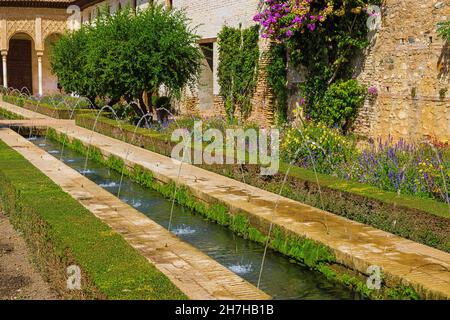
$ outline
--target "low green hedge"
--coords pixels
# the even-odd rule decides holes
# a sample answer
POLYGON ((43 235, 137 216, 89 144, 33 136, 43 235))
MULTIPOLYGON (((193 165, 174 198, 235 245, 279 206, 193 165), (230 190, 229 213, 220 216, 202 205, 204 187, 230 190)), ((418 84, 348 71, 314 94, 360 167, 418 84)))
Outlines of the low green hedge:
MULTIPOLYGON (((322 174, 316 175, 313 171, 281 163, 279 175, 265 177, 260 175, 258 166, 250 165, 239 166, 235 165, 197 165, 200 167, 229 177, 252 185, 278 194, 285 175, 290 170, 281 195, 305 203, 374 227, 450 253, 450 216, 447 204, 430 199, 419 198, 382 190, 375 187, 355 182, 347 181, 334 177, 322 174)), ((116 121, 105 117, 100 117, 94 129, 100 133, 170 157, 174 144, 167 135, 139 128, 134 136, 135 127, 129 124, 121 123, 119 128, 116 121)), ((93 114, 76 115, 76 124, 92 131, 95 119, 93 114)))
POLYGON ((264 245, 268 243, 270 248, 291 258, 293 262, 297 262, 311 269, 322 273, 327 279, 345 286, 360 293, 364 297, 372 299, 421 299, 420 295, 411 287, 400 284, 396 279, 383 279, 383 288, 379 291, 369 289, 366 284, 367 275, 358 272, 336 263, 336 257, 332 250, 327 246, 294 233, 279 226, 274 226, 269 240, 267 236, 270 226, 268 222, 254 217, 250 214, 243 211, 236 211, 217 200, 207 204, 197 198, 186 185, 180 186, 175 194, 175 185, 173 181, 165 183, 156 179, 151 171, 139 165, 131 167, 125 166, 123 160, 110 154, 106 155, 96 147, 88 147, 79 140, 75 138, 70 139, 65 133, 59 133, 53 129, 49 129, 48 138, 63 144, 69 148, 78 152, 101 164, 127 176, 137 183, 158 192, 167 199, 172 199, 174 195, 177 203, 201 215, 207 219, 228 228, 239 236, 264 245))
POLYGON ((85 114, 94 113, 98 110, 91 109, 87 109, 77 108, 73 113, 73 110, 69 108, 63 107, 56 107, 51 105, 47 103, 39 103, 36 101, 24 98, 24 97, 13 96, 3 95, 3 101, 22 107, 28 110, 43 114, 50 117, 60 119, 69 119, 77 114, 85 114))
POLYGON ((9 217, 15 228, 21 231, 32 252, 34 261, 42 273, 63 296, 73 298, 143 299, 186 299, 185 295, 163 274, 151 264, 133 248, 117 233, 103 223, 19 154, 0 141, 0 207, 9 217), (66 268, 74 263, 82 269, 82 291, 70 291, 66 289, 66 268))
POLYGON ((3 95, 2 97, 3 101, 13 104, 18 106, 23 107, 25 100, 25 98, 17 96, 3 95))
POLYGON ((14 113, 2 108, 0 108, 0 119, 16 120, 19 120, 24 119, 24 118, 14 113))

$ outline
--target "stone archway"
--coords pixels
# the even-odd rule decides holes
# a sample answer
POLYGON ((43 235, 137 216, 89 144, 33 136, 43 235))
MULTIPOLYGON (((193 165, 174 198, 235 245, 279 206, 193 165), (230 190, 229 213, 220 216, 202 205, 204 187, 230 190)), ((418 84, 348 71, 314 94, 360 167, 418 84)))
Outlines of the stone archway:
POLYGON ((8 81, 7 80, 8 86, 23 91, 33 94, 33 79, 34 75, 33 68, 35 64, 33 60, 34 43, 32 38, 27 33, 15 33, 9 40, 8 49, 9 47, 8 54, 7 67, 8 71, 7 75, 8 81))

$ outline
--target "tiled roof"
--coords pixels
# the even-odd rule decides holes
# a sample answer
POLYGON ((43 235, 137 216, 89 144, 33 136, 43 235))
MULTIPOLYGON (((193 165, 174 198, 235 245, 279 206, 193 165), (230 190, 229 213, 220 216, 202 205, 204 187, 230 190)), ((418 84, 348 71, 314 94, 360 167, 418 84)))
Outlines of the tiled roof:
POLYGON ((76 1, 70 0, 0 0, 0 9, 2 6, 15 7, 66 7, 71 3, 76 1))
POLYGON ((0 0, 0 2, 5 3, 29 3, 31 6, 31 4, 42 3, 68 3, 75 2, 72 0, 0 0))

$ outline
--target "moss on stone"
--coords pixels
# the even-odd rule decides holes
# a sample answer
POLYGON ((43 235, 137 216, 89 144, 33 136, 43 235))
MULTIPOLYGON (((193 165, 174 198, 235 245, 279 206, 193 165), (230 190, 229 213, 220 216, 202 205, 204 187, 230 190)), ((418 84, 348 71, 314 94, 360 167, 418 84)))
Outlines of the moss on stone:
MULTIPOLYGON (((247 216, 243 213, 232 214, 225 204, 219 203, 207 205, 193 196, 186 186, 176 186, 173 181, 164 184, 156 180, 152 172, 136 164, 133 169, 128 168, 121 159, 111 155, 106 159, 102 156, 89 152, 90 156, 95 160, 129 177, 136 182, 158 192, 163 196, 172 200, 174 195, 177 203, 201 215, 207 219, 229 228, 239 236, 264 245, 267 241, 267 236, 252 226, 247 216)), ((337 272, 330 267, 336 263, 336 257, 330 248, 307 238, 286 233, 278 226, 274 226, 269 242, 269 247, 322 274, 329 280, 339 283, 359 293, 366 298, 375 299, 389 298, 394 299, 410 299, 418 297, 417 293, 410 287, 405 286, 401 288, 395 287, 382 291, 372 290, 360 279, 345 272, 337 272)), ((73 139, 68 146, 81 153, 86 155, 88 148, 77 139, 73 139)), ((61 135, 52 133, 51 138, 61 142, 61 135)))

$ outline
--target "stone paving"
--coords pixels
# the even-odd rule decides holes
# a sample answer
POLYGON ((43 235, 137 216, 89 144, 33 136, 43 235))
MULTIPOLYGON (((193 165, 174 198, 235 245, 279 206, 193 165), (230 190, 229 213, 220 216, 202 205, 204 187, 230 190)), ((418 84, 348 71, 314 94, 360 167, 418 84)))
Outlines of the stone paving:
MULTIPOLYGON (((51 120, 48 124, 59 132, 80 140, 86 144, 90 144, 100 149, 105 156, 112 155, 126 160, 130 168, 137 164, 151 170, 156 178, 164 182, 175 181, 187 186, 198 197, 207 201, 212 200, 219 201, 238 211, 246 212, 265 224, 272 222, 291 232, 319 242, 331 248, 336 255, 338 262, 347 267, 365 273, 370 265, 380 266, 385 279, 411 286, 422 295, 428 298, 450 299, 450 254, 330 213, 240 182, 184 163, 180 168, 180 164, 169 158, 71 124, 62 124, 57 120, 51 120)), ((19 114, 24 109, 3 103, 3 107, 19 114)), ((8 125, 9 121, 0 121, 0 124, 8 125)))
POLYGON ((108 192, 76 171, 67 166, 10 129, 0 128, 0 139, 17 151, 69 194, 118 233, 122 235, 127 242, 135 248, 163 273, 191 299, 269 299, 270 297, 214 260, 169 232, 161 226, 108 192))

